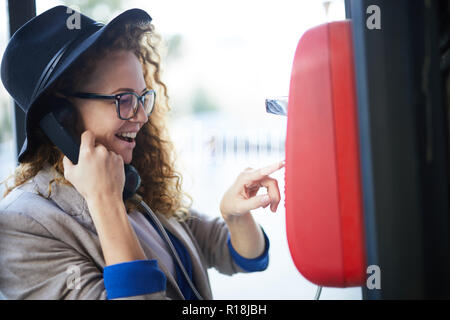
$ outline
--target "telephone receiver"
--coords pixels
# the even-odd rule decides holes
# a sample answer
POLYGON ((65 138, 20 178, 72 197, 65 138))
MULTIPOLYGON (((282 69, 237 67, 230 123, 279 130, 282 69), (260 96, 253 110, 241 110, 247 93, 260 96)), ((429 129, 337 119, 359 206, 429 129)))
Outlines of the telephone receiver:
MULTIPOLYGON (((76 110, 70 102, 66 99, 61 97, 51 96, 44 101, 49 108, 47 113, 43 116, 39 122, 40 127, 46 135, 72 162, 74 165, 78 163, 79 152, 81 143, 81 136, 75 132, 75 125, 77 122, 77 115, 76 110)), ((136 169, 132 165, 124 164, 125 176, 125 183, 123 193, 123 199, 124 201, 130 198, 135 194, 141 183, 141 179, 136 169)))

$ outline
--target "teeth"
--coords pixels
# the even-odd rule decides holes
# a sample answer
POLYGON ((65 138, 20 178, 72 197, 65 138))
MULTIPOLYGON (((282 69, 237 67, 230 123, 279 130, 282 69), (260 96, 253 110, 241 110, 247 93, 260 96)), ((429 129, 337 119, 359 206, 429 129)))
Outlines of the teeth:
POLYGON ((119 133, 116 135, 120 136, 134 139, 136 137, 137 133, 135 132, 122 132, 124 133, 119 133))

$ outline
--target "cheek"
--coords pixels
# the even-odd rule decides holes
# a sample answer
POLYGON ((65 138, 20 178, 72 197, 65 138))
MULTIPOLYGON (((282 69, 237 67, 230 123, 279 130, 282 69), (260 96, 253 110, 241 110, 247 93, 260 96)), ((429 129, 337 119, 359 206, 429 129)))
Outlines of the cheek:
POLYGON ((76 126, 75 125, 75 130, 78 135, 80 135, 86 130, 86 126, 84 122, 84 120, 78 112, 76 126))
POLYGON ((114 133, 120 128, 121 124, 121 120, 117 118, 115 111, 113 106, 105 105, 86 104, 79 108, 78 107, 79 113, 77 127, 80 134, 87 130, 93 132, 98 142, 105 144, 109 141, 113 141, 114 133))

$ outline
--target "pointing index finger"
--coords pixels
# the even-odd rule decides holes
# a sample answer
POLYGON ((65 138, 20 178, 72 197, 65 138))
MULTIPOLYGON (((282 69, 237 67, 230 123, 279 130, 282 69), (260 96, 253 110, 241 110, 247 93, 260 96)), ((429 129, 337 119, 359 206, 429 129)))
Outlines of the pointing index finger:
POLYGON ((265 178, 269 175, 276 171, 285 166, 285 162, 284 160, 262 168, 250 171, 246 171, 242 181, 247 186, 254 183, 255 181, 259 181, 265 178))
POLYGON ((285 163, 284 159, 283 161, 278 162, 270 165, 259 170, 260 175, 264 176, 269 175, 274 172, 278 170, 283 167, 284 167, 285 163))
POLYGON ((266 177, 267 176, 283 167, 284 167, 285 163, 284 161, 280 161, 280 162, 275 163, 257 170, 252 171, 248 171, 248 173, 244 178, 247 183, 252 183, 250 182, 258 181, 266 177))

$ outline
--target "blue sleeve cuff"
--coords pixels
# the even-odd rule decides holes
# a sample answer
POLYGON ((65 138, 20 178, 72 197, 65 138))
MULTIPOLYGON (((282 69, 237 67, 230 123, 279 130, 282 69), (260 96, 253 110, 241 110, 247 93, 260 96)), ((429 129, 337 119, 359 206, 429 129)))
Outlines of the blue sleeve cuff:
POLYGON ((112 299, 153 293, 165 290, 166 286, 166 277, 162 271, 158 267, 157 260, 138 260, 106 266, 103 271, 104 283, 108 299, 112 299))
POLYGON ((237 265, 243 269, 248 272, 262 271, 266 269, 268 265, 269 261, 269 257, 268 253, 270 245, 269 239, 263 229, 261 228, 264 236, 265 242, 265 249, 263 253, 258 257, 251 259, 246 258, 240 255, 232 246, 231 241, 230 235, 228 235, 228 239, 227 243, 232 257, 237 265))

